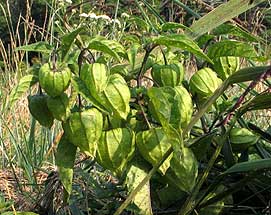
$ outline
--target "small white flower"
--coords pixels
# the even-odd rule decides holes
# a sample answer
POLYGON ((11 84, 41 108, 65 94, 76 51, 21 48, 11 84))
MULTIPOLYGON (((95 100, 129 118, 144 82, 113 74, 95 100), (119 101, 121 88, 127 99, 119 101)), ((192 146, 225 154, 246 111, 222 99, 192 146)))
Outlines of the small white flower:
POLYGON ((72 0, 63 0, 66 2, 64 3, 72 4, 73 3, 72 0))
POLYGON ((89 13, 91 14, 88 14, 88 17, 92 19, 97 19, 99 17, 95 15, 97 14, 93 13, 89 13))
POLYGON ((97 16, 98 20, 100 18, 106 20, 106 21, 111 22, 111 18, 109 16, 105 15, 101 15, 97 16))
POLYGON ((78 15, 81 17, 83 17, 87 18, 88 16, 88 14, 84 13, 78 15))
POLYGON ((117 19, 113 19, 112 22, 113 23, 117 24, 120 29, 121 25, 121 24, 119 20, 117 19))
POLYGON ((124 18, 129 18, 130 16, 130 15, 124 12, 124 13, 121 14, 121 17, 124 18))

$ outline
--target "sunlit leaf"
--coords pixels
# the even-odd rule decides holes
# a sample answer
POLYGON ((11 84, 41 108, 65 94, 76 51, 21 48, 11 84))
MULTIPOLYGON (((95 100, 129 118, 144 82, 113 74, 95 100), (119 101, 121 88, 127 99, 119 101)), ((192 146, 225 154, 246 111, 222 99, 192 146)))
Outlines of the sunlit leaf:
POLYGON ((224 172, 224 174, 236 173, 243 172, 256 171, 264 169, 270 169, 271 167, 271 159, 261 159, 259 160, 255 160, 239 163, 236 164, 224 172))
POLYGON ((27 75, 20 79, 20 80, 17 86, 14 87, 11 92, 10 97, 10 104, 9 104, 11 108, 12 108, 16 101, 21 98, 24 93, 32 86, 36 83, 38 82, 38 77, 35 75, 27 75))
POLYGON ((91 49, 102 52, 109 55, 119 61, 120 61, 120 54, 122 57, 126 57, 126 52, 124 48, 121 44, 116 41, 112 40, 108 40, 102 37, 97 37, 93 39, 89 42, 88 48, 91 49))
POLYGON ((67 58, 68 53, 71 47, 77 36, 84 28, 82 27, 80 28, 79 28, 67 34, 65 34, 62 38, 62 42, 60 48, 61 53, 62 61, 66 58, 67 58))
POLYGON ((179 29, 185 29, 189 31, 190 30, 189 27, 186 26, 180 23, 171 22, 167 22, 161 25, 162 32, 163 31, 165 31, 179 29))
POLYGON ((271 93, 267 92, 268 93, 261 94, 256 96, 242 107, 240 111, 242 112, 240 113, 245 113, 246 111, 261 110, 266 109, 270 109, 271 107, 271 93))
POLYGON ((270 66, 259 66, 255 67, 251 67, 245 68, 239 70, 233 74, 228 78, 229 84, 238 83, 255 80, 258 78, 270 68, 270 66))
POLYGON ((148 32, 150 28, 150 27, 146 21, 145 20, 135 16, 133 17, 127 21, 129 24, 135 23, 137 27, 138 26, 142 28, 142 30, 144 30, 148 32))
POLYGON ((19 51, 28 51, 39 52, 49 54, 53 51, 54 47, 48 43, 43 41, 39 41, 41 42, 33 43, 31 44, 18 47, 14 50, 19 51))
POLYGON ((248 40, 246 41, 256 42, 260 40, 261 39, 256 36, 255 36, 252 34, 240 28, 240 27, 229 24, 223 24, 214 29, 212 33, 216 35, 231 35, 239 37, 248 40))
MULTIPOLYGON (((132 162, 130 167, 127 172, 125 182, 129 192, 133 191, 142 180, 146 177, 148 172, 148 168, 146 166, 144 161, 137 159, 135 159, 137 160, 132 162)), ((149 180, 135 196, 133 200, 133 204, 136 206, 135 213, 141 215, 152 215, 151 199, 150 192, 150 185, 149 180)))
POLYGON ((73 168, 75 160, 76 153, 77 147, 70 143, 67 137, 63 134, 60 141, 58 145, 56 156, 56 163, 58 167, 58 169, 59 177, 63 186, 64 187, 67 194, 67 199, 64 200, 67 201, 72 191, 72 190, 73 168))
POLYGON ((256 58, 258 57, 254 47, 253 47, 247 43, 238 41, 225 40, 223 41, 217 42, 209 46, 208 52, 208 56, 212 59, 219 58, 219 57, 232 56, 250 58, 256 58))
POLYGON ((203 59, 211 63, 212 63, 212 60, 207 56, 206 56, 197 44, 187 36, 182 34, 169 34, 171 35, 164 36, 160 36, 153 38, 153 42, 156 44, 163 45, 170 47, 177 48, 190 52, 203 59))
POLYGON ((251 0, 237 0, 233 1, 228 1, 227 3, 223 4, 222 4, 207 14, 192 24, 191 28, 192 32, 188 31, 185 33, 195 39, 196 38, 210 31, 224 23, 252 8, 261 3, 265 1, 266 0, 249 1, 251 0))

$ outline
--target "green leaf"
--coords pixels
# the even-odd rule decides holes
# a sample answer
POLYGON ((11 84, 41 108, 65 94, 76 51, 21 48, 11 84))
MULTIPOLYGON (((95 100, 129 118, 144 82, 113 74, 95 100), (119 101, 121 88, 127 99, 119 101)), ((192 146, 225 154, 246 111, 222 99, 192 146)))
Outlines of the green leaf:
POLYGON ((67 168, 60 166, 59 168, 58 166, 58 171, 60 180, 65 190, 64 201, 65 202, 67 203, 71 194, 72 190, 73 171, 73 169, 71 168, 67 168))
POLYGON ((161 203, 162 208, 168 208, 175 204, 177 199, 184 199, 186 195, 187 194, 179 189, 176 189, 176 187, 174 183, 168 183, 166 186, 161 189, 157 190, 155 190, 159 198, 159 202, 161 203))
POLYGON ((61 182, 67 194, 65 201, 67 202, 72 191, 72 190, 73 168, 75 160, 77 147, 70 143, 67 137, 63 134, 59 143, 58 146, 56 154, 56 164, 58 167, 58 171, 60 179, 61 182))
POLYGON ((212 63, 212 60, 206 55, 203 52, 197 44, 191 40, 188 36, 180 34, 169 34, 171 35, 164 36, 160 36, 152 39, 155 44, 168 46, 169 47, 178 48, 183 50, 188 51, 194 54, 199 57, 200 57, 209 62, 212 63))
POLYGON ((135 16, 133 17, 127 21, 130 25, 133 23, 137 24, 135 25, 141 27, 143 31, 144 30, 148 32, 149 32, 150 28, 150 26, 145 20, 135 16))
POLYGON ((94 40, 95 41, 91 41, 88 47, 90 49, 91 49, 103 52, 111 56, 119 61, 120 61, 120 58, 116 52, 114 51, 109 47, 100 41, 94 40))
POLYGON ((171 165, 171 170, 167 176, 168 177, 174 180, 175 180, 175 184, 182 190, 190 194, 196 184, 196 180, 198 175, 198 163, 191 149, 184 147, 182 148, 182 152, 180 155, 177 153, 173 152, 173 156, 170 163, 171 165))
POLYGON ((265 1, 266 0, 258 0, 254 1, 246 0, 236 0, 232 1, 228 1, 227 3, 223 4, 222 4, 207 14, 192 24, 191 28, 192 32, 193 33, 187 31, 186 34, 190 36, 194 39, 208 32, 209 32, 220 25, 243 13, 248 10, 265 1))
POLYGON ((56 165, 60 167, 71 168, 73 168, 76 154, 77 147, 68 141, 68 139, 65 134, 63 134, 58 145, 56 155, 56 165))
POLYGON ((248 102, 243 106, 242 106, 240 110, 241 114, 243 114, 248 111, 258 110, 269 109, 271 108, 271 93, 269 92, 267 92, 256 96, 251 100, 248 102))
POLYGON ((269 66, 259 66, 255 67, 252 67, 244 68, 240 70, 239 70, 230 76, 229 76, 228 80, 229 84, 239 83, 244 82, 256 80, 258 78, 271 67, 269 66))
MULTIPOLYGON (((225 198, 221 200, 213 203, 213 204, 208 205, 205 207, 200 209, 200 214, 203 215, 217 215, 221 214, 221 213, 224 208, 224 202, 228 200, 225 198)), ((222 185, 220 185, 215 191, 208 193, 208 194, 204 199, 202 202, 203 203, 207 202, 210 199, 214 198, 219 194, 220 194, 225 191, 225 187, 222 185)), ((232 198, 230 195, 228 198, 232 198)))
POLYGON ((126 59, 127 60, 128 60, 128 56, 127 55, 126 50, 118 41, 114 40, 103 39, 102 42, 109 47, 114 51, 120 56, 126 59))
MULTIPOLYGON (((125 183, 127 186, 129 192, 133 191, 137 186, 147 175, 148 170, 146 166, 144 161, 140 161, 139 159, 134 159, 136 160, 132 162, 130 167, 127 172, 127 177, 126 175, 125 183)), ((150 192, 150 183, 149 180, 135 196, 133 200, 134 205, 137 207, 137 210, 134 212, 139 215, 152 215, 151 199, 150 192)))
POLYGON ((138 51, 140 47, 140 45, 136 43, 133 43, 129 49, 128 49, 127 53, 131 68, 131 70, 134 70, 136 65, 136 59, 138 51))
POLYGON ((123 46, 119 43, 116 41, 112 40, 108 40, 104 38, 100 37, 95 37, 97 38, 92 39, 89 44, 88 47, 90 49, 97 50, 95 51, 100 51, 104 53, 109 55, 119 61, 121 61, 120 57, 118 53, 123 54, 121 55, 125 56, 125 50, 123 46))
POLYGON ((125 63, 123 64, 115 64, 115 65, 111 67, 110 72, 110 74, 119 74, 124 77, 126 77, 128 74, 127 66, 130 64, 125 64, 125 63))
POLYGON ((239 37, 247 40, 248 41, 253 42, 257 42, 261 40, 262 39, 258 37, 253 35, 245 30, 241 29, 240 27, 229 24, 223 24, 214 29, 212 33, 215 35, 230 35, 239 37))
POLYGON ((66 61, 64 60, 68 57, 68 53, 71 47, 77 36, 84 28, 82 27, 79 28, 69 33, 64 35, 62 38, 62 42, 60 48, 62 61, 66 61))
POLYGON ((237 173, 242 172, 256 171, 264 169, 270 169, 271 167, 271 159, 262 159, 260 160, 255 160, 239 163, 236 164, 224 172, 223 174, 237 173))
POLYGON ((28 45, 22 46, 16 48, 15 51, 28 51, 39 52, 49 54, 53 51, 54 48, 55 47, 46 42, 42 41, 39 42, 35 43, 33 43, 28 45))
POLYGON ((189 148, 191 148, 195 155, 198 160, 204 160, 202 159, 207 158, 207 153, 211 146, 212 140, 216 134, 216 132, 212 132, 194 139, 192 143, 189 144, 189 148))
POLYGON ((38 77, 35 75, 27 75, 20 79, 20 80, 17 86, 12 89, 10 96, 10 108, 12 108, 16 101, 21 98, 24 93, 32 86, 36 83, 38 82, 38 77))
POLYGON ((167 22, 161 25, 161 27, 162 31, 166 31, 171 30, 179 29, 179 28, 188 30, 189 32, 190 28, 180 23, 171 22, 167 22))
POLYGON ((211 59, 220 58, 218 57, 232 56, 250 58, 256 58, 258 57, 256 52, 254 48, 247 43, 245 42, 234 41, 227 40, 223 41, 217 42, 210 46, 209 47, 208 51, 208 55, 211 59))

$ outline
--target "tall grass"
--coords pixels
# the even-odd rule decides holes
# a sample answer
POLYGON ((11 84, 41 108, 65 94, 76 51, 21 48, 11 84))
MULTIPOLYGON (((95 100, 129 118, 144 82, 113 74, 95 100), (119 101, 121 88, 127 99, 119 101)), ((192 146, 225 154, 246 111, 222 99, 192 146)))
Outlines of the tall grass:
POLYGON ((3 14, 9 31, 9 43, 7 44, 0 38, 0 59, 2 59, 0 73, 0 109, 1 113, 0 118, 0 170, 12 169, 13 175, 16 181, 18 187, 22 194, 27 195, 23 188, 27 186, 27 190, 31 192, 39 192, 39 172, 45 172, 53 168, 54 160, 54 153, 53 146, 55 139, 60 131, 60 127, 57 123, 52 129, 46 129, 40 126, 31 116, 28 109, 27 95, 23 96, 11 110, 9 107, 9 95, 11 91, 16 85, 21 77, 27 74, 30 60, 29 53, 16 50, 17 47, 29 44, 31 39, 38 37, 44 40, 50 40, 52 43, 54 32, 54 21, 52 18, 56 8, 55 0, 52 6, 47 1, 46 18, 43 28, 36 26, 34 21, 31 16, 31 8, 30 1, 26 1, 26 14, 23 18, 20 14, 16 24, 12 24, 12 16, 14 15, 10 9, 9 0, 5 3, 0 4, 0 13, 3 14), (47 19, 52 24, 47 26, 47 19))

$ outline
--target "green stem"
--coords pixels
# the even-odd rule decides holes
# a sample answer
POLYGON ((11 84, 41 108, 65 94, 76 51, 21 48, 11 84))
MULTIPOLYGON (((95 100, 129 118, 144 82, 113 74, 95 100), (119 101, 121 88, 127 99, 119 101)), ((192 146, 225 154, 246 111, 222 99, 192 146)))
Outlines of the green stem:
POLYGON ((141 0, 152 14, 155 16, 156 16, 156 17, 160 22, 160 23, 164 24, 165 22, 165 21, 161 15, 160 17, 160 15, 152 6, 152 5, 145 0, 141 0))
POLYGON ((172 152, 172 148, 170 148, 165 154, 160 162, 159 162, 155 165, 154 166, 148 174, 138 185, 130 194, 120 207, 117 210, 113 215, 120 215, 123 211, 130 203, 134 198, 136 195, 142 188, 151 178, 153 175, 158 169, 162 164, 169 156, 172 152))
POLYGON ((250 175, 245 177, 237 183, 232 187, 225 191, 218 194, 211 198, 199 205, 199 208, 203 208, 207 206, 215 203, 222 199, 223 199, 228 196, 236 192, 242 188, 247 185, 248 182, 252 180, 255 176, 259 174, 258 172, 255 172, 251 174, 250 175))
MULTIPOLYGON (((173 151, 173 147, 170 147, 159 162, 155 165, 153 167, 146 177, 140 182, 138 186, 134 189, 123 203, 117 210, 113 215, 120 215, 123 211, 130 203, 134 198, 135 196, 151 178, 158 169, 166 159, 170 156, 173 151)), ((202 109, 198 111, 198 112, 193 118, 190 122, 186 129, 184 129, 183 133, 183 137, 185 137, 190 131, 194 125, 201 117, 206 111, 216 100, 219 96, 223 94, 223 93, 227 88, 230 82, 226 81, 225 81, 220 88, 217 89, 213 95, 207 100, 202 109)), ((147 59, 146 57, 147 53, 146 54, 143 61, 147 59)), ((140 72, 139 74, 138 78, 139 76, 140 78, 140 72)))
POLYGON ((203 104, 201 108, 195 115, 191 120, 187 127, 185 128, 183 132, 184 136, 188 134, 197 121, 201 118, 211 105, 216 101, 218 97, 222 95, 225 90, 227 89, 229 84, 227 80, 221 85, 221 87, 217 89, 211 97, 203 104))
POLYGON ((145 49, 146 51, 143 61, 141 65, 141 67, 137 76, 137 86, 140 87, 141 87, 142 83, 141 82, 143 74, 145 70, 145 66, 147 62, 148 58, 155 47, 157 47, 157 45, 148 44, 145 49))
POLYGON ((178 5, 184 9, 189 13, 195 17, 197 18, 201 18, 201 16, 193 10, 186 5, 181 2, 178 0, 171 0, 174 2, 178 5))
POLYGON ((115 38, 115 34, 116 22, 115 22, 117 18, 119 7, 119 0, 117 0, 117 2, 115 12, 113 26, 112 32, 114 40, 115 38))
POLYGON ((223 140, 219 143, 217 143, 218 145, 215 152, 209 161, 208 165, 202 176, 191 193, 191 194, 187 199, 182 208, 179 212, 178 215, 185 215, 190 213, 195 207, 197 205, 196 198, 200 190, 200 189, 207 178, 211 169, 213 166, 216 160, 219 155, 226 140, 227 140, 225 135, 221 139, 223 140))
POLYGON ((144 10, 138 1, 139 0, 135 0, 136 3, 139 9, 143 16, 151 27, 155 33, 158 33, 158 31, 155 26, 154 26, 152 22, 149 18, 149 17, 144 10))

